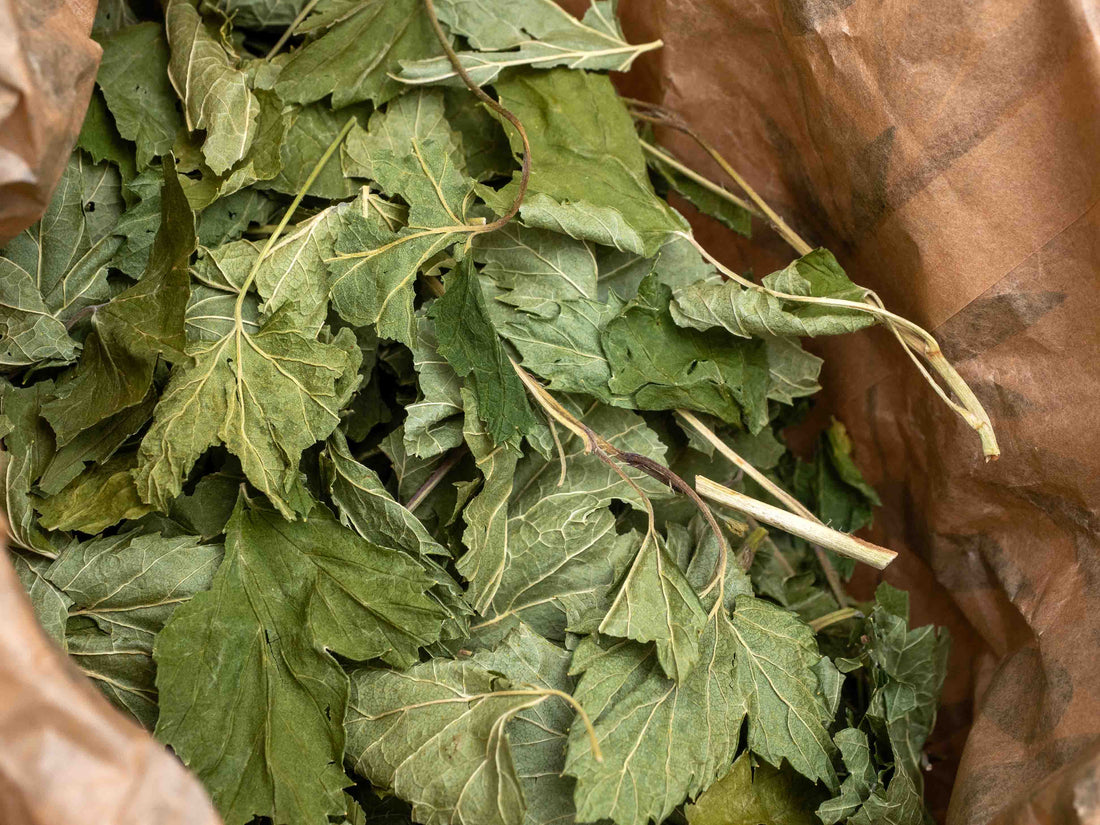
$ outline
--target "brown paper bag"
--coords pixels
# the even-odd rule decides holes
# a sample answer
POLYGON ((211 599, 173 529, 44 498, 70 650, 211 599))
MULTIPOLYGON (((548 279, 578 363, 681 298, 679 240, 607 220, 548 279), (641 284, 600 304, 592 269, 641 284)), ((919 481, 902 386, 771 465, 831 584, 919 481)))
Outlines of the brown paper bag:
MULTIPOLYGON (((0 825, 57 825, 82 822, 103 825, 216 825, 220 821, 201 786, 168 751, 110 705, 41 631, 5 550, 0 546, 0 825)), ((75 143, 91 93, 102 49, 88 37, 95 11, 95 0, 0 0, 0 245, 38 219, 47 204, 75 143)), ((0 545, 7 528, 0 515, 0 545)))
POLYGON ((102 49, 88 37, 96 5, 95 0, 0 0, 0 246, 38 219, 48 203, 53 189, 64 169, 87 107, 102 49))
MULTIPOLYGON (((807 239, 831 248, 856 282, 877 290, 888 306, 930 328, 991 413, 1004 454, 998 463, 983 463, 975 434, 943 405, 883 329, 823 341, 825 408, 843 418, 857 442, 857 461, 884 497, 872 538, 902 553, 885 578, 911 591, 916 621, 946 623, 957 639, 939 725, 931 747, 930 801, 952 824, 1100 822, 1100 323, 1100 6, 1093 0, 928 0, 919 4, 871 0, 713 0, 706 2, 635 0, 622 4, 627 33, 634 42, 663 38, 665 49, 646 55, 621 85, 626 93, 673 108, 715 145, 807 239)), ((789 261, 791 252, 764 226, 749 245, 702 217, 695 221, 700 238, 736 268, 764 274, 789 261)), ((660 138, 697 170, 721 181, 721 172, 690 140, 670 132, 660 138)))

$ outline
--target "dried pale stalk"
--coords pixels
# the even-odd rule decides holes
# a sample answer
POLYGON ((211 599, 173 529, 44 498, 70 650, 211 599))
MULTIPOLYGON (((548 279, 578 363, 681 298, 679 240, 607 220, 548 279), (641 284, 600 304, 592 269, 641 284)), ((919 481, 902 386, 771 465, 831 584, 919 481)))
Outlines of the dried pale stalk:
MULTIPOLYGON (((726 444, 709 428, 689 411, 680 409, 676 413, 732 463, 767 491, 790 511, 807 519, 823 524, 820 519, 793 496, 758 470, 726 444)), ((832 593, 842 608, 848 604, 848 599, 838 575, 830 560, 819 546, 814 545, 813 550, 822 569, 832 593)))
POLYGON ((820 631, 834 624, 854 618, 861 618, 864 614, 854 608, 846 607, 829 613, 809 621, 808 624, 815 633, 820 631))
POLYGON ((823 525, 744 495, 699 475, 696 479, 696 491, 704 498, 746 514, 760 521, 837 553, 851 558, 882 570, 896 558, 896 553, 853 536, 834 530, 823 525))

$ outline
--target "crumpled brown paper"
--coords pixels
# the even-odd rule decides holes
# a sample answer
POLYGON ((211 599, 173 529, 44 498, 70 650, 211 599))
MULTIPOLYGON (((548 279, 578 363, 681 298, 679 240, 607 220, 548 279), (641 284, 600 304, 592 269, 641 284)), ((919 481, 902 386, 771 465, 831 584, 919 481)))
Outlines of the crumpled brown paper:
MULTIPOLYGON (((916 621, 948 624, 957 640, 939 726, 930 747, 929 799, 950 825, 1100 822, 1100 248, 1100 7, 1095 0, 927 0, 916 4, 873 0, 631 0, 620 7, 632 42, 662 38, 666 48, 646 55, 620 84, 626 93, 673 108, 707 138, 809 240, 832 248, 855 281, 878 291, 888 306, 930 328, 990 412, 1004 453, 999 462, 983 463, 976 435, 940 402, 883 329, 823 341, 825 408, 843 418, 856 441, 856 458, 884 498, 872 538, 902 553, 884 577, 911 591, 916 621)), ((709 219, 697 219, 697 235, 735 267, 765 275, 792 255, 765 226, 751 243, 738 242, 709 219)), ((687 137, 663 132, 661 140, 697 169, 720 181, 722 173, 687 137)))
MULTIPOLYGON (((6 528, 0 515, 0 825, 59 825, 79 822, 100 825, 216 825, 221 822, 200 785, 170 753, 110 705, 41 631, 2 544, 6 528)), ((0 245, 39 218, 66 163, 84 117, 102 50, 88 36, 95 11, 95 0, 0 0, 0 245)))
POLYGON ((0 697, 0 825, 61 825, 69 823, 92 823, 102 825, 219 825, 220 821, 200 784, 171 754, 131 720, 115 710, 41 630, 5 550, 0 548, 0 697))
MULTIPOLYGON (((915 622, 948 624, 956 641, 939 725, 930 744, 929 801, 951 825, 1100 822, 1100 536, 1100 412, 1100 208, 1100 10, 1094 0, 926 0, 921 4, 856 0, 627 0, 620 9, 631 40, 664 39, 665 49, 645 55, 621 84, 625 92, 674 108, 706 136, 806 238, 832 248, 857 282, 875 288, 891 307, 932 329, 993 416, 1004 454, 997 464, 982 463, 976 435, 941 404, 882 329, 819 343, 826 360, 824 405, 848 422, 861 466, 884 496, 872 538, 902 552, 885 577, 911 592, 915 622)), ((193 779, 145 734, 106 705, 38 632, 8 561, 0 562, 0 823, 213 823, 218 820, 193 779)), ((0 0, 0 238, 21 230, 44 208, 82 119, 99 50, 87 39, 91 5, 80 0, 0 0)), ((696 215, 696 234, 732 266, 760 274, 787 263, 792 253, 762 226, 750 244, 696 215)), ((696 168, 720 180, 720 173, 694 145, 674 133, 660 138, 696 168)))
POLYGON ((96 0, 0 0, 0 246, 38 218, 49 202, 50 196, 63 170, 87 109, 102 48, 88 37, 96 7, 96 0))

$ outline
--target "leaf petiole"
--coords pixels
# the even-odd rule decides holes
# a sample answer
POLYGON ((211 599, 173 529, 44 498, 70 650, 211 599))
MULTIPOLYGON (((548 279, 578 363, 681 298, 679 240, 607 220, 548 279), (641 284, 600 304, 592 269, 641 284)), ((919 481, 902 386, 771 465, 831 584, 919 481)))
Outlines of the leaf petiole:
POLYGON ((272 233, 268 237, 264 246, 251 267, 241 287, 234 305, 235 333, 239 336, 243 333, 242 309, 245 298, 254 281, 259 269, 305 196, 341 143, 357 122, 353 115, 346 123, 318 160, 272 233))
MULTIPOLYGON (((978 433, 986 460, 996 460, 1000 453, 991 421, 983 406, 965 381, 943 355, 935 338, 920 326, 887 310, 879 297, 872 290, 867 290, 863 302, 792 295, 775 291, 746 279, 724 266, 698 243, 690 233, 677 233, 685 238, 724 275, 741 285, 787 301, 856 310, 874 315, 886 324, 924 377, 945 403, 978 433), (919 360, 921 356, 962 403, 953 400, 919 360)), ((802 257, 814 249, 786 223, 716 149, 677 115, 657 105, 627 98, 627 102, 633 107, 632 116, 639 120, 676 129, 692 138, 746 194, 782 238, 802 257)), ((720 194, 726 191, 711 182, 710 190, 720 194)), ((675 168, 688 175, 687 168, 679 163, 675 168)), ((665 163, 669 162, 667 154, 657 150, 665 163)), ((698 183, 701 175, 694 173, 689 176, 698 183)), ((648 146, 642 140, 642 149, 648 146)))

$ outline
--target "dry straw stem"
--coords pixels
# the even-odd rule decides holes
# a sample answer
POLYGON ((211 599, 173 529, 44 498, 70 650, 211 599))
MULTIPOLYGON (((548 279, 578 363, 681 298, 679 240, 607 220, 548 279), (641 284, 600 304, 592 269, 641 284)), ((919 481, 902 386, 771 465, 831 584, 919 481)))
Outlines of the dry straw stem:
MULTIPOLYGON (((726 444, 709 428, 689 411, 680 409, 675 412, 726 458, 784 505, 791 512, 823 525, 820 519, 793 496, 758 470, 726 444)), ((840 579, 829 559, 818 545, 814 545, 813 550, 834 596, 842 607, 847 606, 848 600, 840 579)))
MULTIPOLYGON (((925 378, 945 403, 978 433, 986 460, 996 460, 1000 453, 991 421, 983 406, 968 385, 943 354, 935 338, 920 326, 885 309, 882 300, 872 291, 868 289, 863 302, 795 295, 776 291, 750 281, 726 267, 698 243, 690 233, 681 233, 713 265, 725 276, 741 285, 786 301, 843 308, 872 314, 887 326, 925 378), (951 397, 929 371, 930 366, 956 398, 951 397)), ((627 98, 636 119, 675 129, 691 137, 745 193, 756 208, 751 212, 763 216, 781 237, 800 255, 808 254, 813 248, 784 221, 718 151, 674 113, 652 104, 627 98)), ((745 202, 713 183, 707 189, 744 208, 745 202)), ((643 147, 666 163, 671 159, 670 155, 643 142, 643 147)), ((677 161, 674 168, 688 175, 687 167, 677 161)), ((698 183, 702 175, 693 172, 690 177, 698 183)))
POLYGON ((850 535, 834 530, 823 525, 739 493, 699 475, 696 479, 696 491, 704 498, 746 514, 760 521, 837 553, 851 558, 882 570, 896 558, 897 553, 850 535))
POLYGON ((855 608, 845 607, 811 620, 808 623, 812 630, 816 633, 834 624, 854 618, 861 618, 864 614, 855 608))

